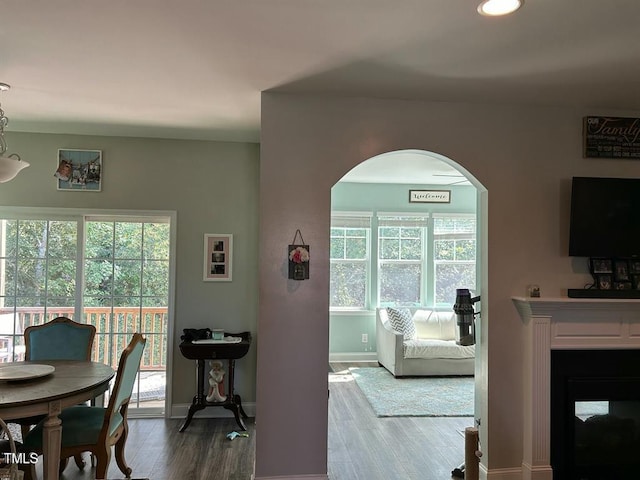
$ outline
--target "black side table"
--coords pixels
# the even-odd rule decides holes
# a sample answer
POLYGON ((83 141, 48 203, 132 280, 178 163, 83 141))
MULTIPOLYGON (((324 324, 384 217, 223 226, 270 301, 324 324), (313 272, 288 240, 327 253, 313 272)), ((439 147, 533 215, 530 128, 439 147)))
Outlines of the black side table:
POLYGON ((244 332, 235 334, 224 332, 225 336, 241 337, 242 341, 238 343, 195 343, 183 341, 179 346, 182 354, 185 358, 195 360, 196 364, 197 389, 186 418, 179 431, 184 432, 189 425, 196 412, 210 406, 220 406, 233 412, 238 425, 243 431, 247 430, 242 418, 248 418, 242 407, 240 396, 234 393, 234 374, 235 360, 246 355, 251 343, 251 332, 244 332), (222 402, 210 402, 206 401, 205 384, 205 378, 208 372, 205 368, 205 360, 215 360, 213 359, 228 360, 228 369, 226 373, 227 385, 227 399, 222 402))

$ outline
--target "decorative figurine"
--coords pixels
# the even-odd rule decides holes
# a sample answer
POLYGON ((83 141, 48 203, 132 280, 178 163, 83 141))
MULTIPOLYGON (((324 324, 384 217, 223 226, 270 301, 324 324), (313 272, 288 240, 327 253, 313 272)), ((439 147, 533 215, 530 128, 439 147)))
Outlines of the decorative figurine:
POLYGON ((223 368, 223 362, 219 360, 212 360, 210 363, 211 370, 209 372, 209 377, 208 381, 210 386, 209 393, 206 397, 206 402, 224 402, 227 398, 224 394, 224 387, 223 383, 225 372, 223 368))

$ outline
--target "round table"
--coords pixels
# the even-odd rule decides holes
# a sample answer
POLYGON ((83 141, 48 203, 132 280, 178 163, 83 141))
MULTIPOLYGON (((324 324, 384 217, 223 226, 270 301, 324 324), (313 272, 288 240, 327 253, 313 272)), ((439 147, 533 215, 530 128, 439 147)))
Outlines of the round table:
POLYGON ((0 418, 6 420, 29 417, 36 415, 47 415, 43 430, 43 471, 45 480, 55 480, 59 478, 58 470, 63 426, 58 416, 63 409, 93 399, 106 391, 115 372, 110 366, 96 362, 56 360, 33 362, 15 362, 16 365, 26 366, 36 364, 53 366, 55 370, 51 374, 27 380, 0 382, 0 418))

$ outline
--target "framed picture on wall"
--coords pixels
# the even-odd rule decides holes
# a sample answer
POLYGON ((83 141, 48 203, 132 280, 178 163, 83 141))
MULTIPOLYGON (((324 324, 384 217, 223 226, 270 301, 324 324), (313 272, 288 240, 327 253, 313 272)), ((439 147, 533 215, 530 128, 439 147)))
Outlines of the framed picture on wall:
POLYGON ((100 192, 102 189, 102 150, 58 149, 57 168, 53 176, 57 179, 57 189, 66 191, 100 192))
POLYGON ((232 259, 233 235, 229 234, 204 234, 203 281, 232 281, 232 259))

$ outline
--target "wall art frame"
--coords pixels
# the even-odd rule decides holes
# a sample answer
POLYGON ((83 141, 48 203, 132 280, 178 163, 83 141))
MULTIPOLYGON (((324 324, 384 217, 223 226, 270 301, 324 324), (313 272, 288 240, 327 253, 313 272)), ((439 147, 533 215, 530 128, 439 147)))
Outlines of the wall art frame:
POLYGON ((207 281, 211 282, 218 281, 232 281, 233 236, 232 234, 214 234, 206 233, 204 237, 203 279, 203 281, 207 281))
POLYGON ((57 168, 54 175, 57 181, 57 190, 66 191, 98 192, 102 191, 103 160, 101 150, 83 149, 58 149, 57 162, 57 168))

